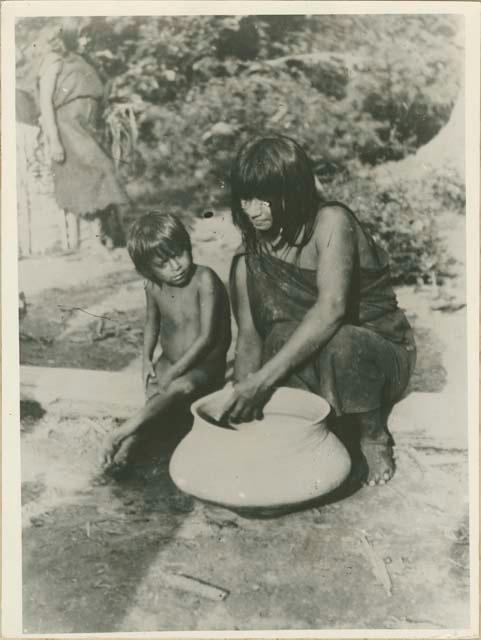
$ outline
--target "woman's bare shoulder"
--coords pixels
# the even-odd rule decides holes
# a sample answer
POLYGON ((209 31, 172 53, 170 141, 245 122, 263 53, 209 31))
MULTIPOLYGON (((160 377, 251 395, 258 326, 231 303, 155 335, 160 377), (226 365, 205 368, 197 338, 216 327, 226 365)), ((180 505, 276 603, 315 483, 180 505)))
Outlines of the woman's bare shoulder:
POLYGON ((234 252, 233 257, 236 258, 244 256, 246 254, 247 250, 244 242, 242 241, 236 248, 234 252))
POLYGON ((326 228, 335 229, 354 229, 353 220, 348 208, 340 204, 335 203, 333 204, 326 204, 319 209, 316 220, 315 229, 325 230, 326 228))
POLYGON ((334 221, 338 220, 342 222, 342 221, 347 220, 351 220, 352 216, 348 207, 340 203, 335 202, 331 203, 330 202, 320 206, 317 216, 318 222, 329 221, 334 221))
POLYGON ((328 204, 321 207, 318 213, 314 230, 314 234, 318 247, 329 242, 333 236, 342 237, 349 241, 354 240, 356 232, 352 216, 347 208, 337 203, 335 204, 328 204))

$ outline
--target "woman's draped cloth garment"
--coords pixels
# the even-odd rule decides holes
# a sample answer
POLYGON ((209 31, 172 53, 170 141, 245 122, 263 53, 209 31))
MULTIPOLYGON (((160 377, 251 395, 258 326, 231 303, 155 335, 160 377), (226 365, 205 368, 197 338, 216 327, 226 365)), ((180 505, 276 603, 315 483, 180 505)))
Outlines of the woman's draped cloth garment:
POLYGON ((47 64, 60 63, 60 71, 57 77, 53 100, 60 137, 65 150, 65 161, 61 163, 53 163, 55 194, 58 204, 62 209, 78 214, 85 214, 103 210, 112 205, 126 204, 129 200, 117 178, 113 162, 108 152, 102 148, 98 128, 99 103, 104 98, 104 87, 94 68, 80 55, 70 53, 63 57, 52 55, 47 58, 41 68, 40 74, 47 64))
MULTIPOLYGON (((328 343, 303 364, 295 369, 280 385, 306 389, 325 398, 338 415, 370 411, 383 406, 389 407, 400 399, 407 385, 415 364, 416 350, 411 328, 404 314, 398 307, 396 298, 390 282, 390 272, 387 255, 377 247, 379 269, 361 269, 358 264, 354 272, 345 323, 328 343)), ((300 267, 264 253, 251 255, 242 248, 236 252, 231 269, 231 291, 234 314, 237 318, 237 308, 233 278, 237 260, 243 255, 246 263, 248 297, 254 324, 263 342, 262 363, 270 359, 279 351, 299 325, 307 312, 317 300, 316 271, 300 267)))

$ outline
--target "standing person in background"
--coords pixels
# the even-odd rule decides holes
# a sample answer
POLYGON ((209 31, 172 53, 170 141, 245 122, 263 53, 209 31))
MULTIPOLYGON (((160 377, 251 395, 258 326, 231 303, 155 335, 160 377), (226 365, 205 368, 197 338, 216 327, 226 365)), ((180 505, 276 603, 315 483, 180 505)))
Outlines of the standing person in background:
POLYGON ((56 28, 49 40, 49 51, 41 63, 39 71, 39 95, 42 127, 47 139, 51 157, 56 202, 65 213, 68 248, 79 249, 81 242, 81 221, 87 227, 85 221, 90 220, 90 231, 93 236, 96 220, 100 219, 102 242, 111 248, 125 245, 123 226, 123 209, 129 205, 128 197, 118 180, 112 158, 101 145, 99 132, 97 128, 100 104, 104 97, 104 87, 96 71, 81 54, 82 46, 82 22, 78 19, 69 19, 56 28))

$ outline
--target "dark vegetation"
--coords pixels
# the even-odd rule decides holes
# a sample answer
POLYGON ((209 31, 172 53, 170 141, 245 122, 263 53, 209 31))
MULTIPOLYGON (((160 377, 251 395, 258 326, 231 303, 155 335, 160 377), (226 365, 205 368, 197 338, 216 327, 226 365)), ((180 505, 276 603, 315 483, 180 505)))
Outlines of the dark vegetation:
MULTIPOLYGON (((456 43, 458 24, 454 15, 373 15, 277 16, 186 16, 94 18, 90 20, 86 53, 106 82, 109 95, 104 116, 105 139, 129 185, 130 196, 141 206, 167 204, 174 210, 186 209, 197 215, 209 209, 228 205, 229 168, 234 148, 253 135, 270 132, 291 135, 305 146, 314 161, 315 172, 329 197, 347 202, 365 220, 392 255, 396 279, 406 282, 449 273, 449 264, 438 235, 437 214, 441 211, 464 212, 464 187, 454 170, 441 168, 423 181, 403 182, 394 178, 389 184, 378 184, 373 168, 385 162, 400 160, 430 141, 446 125, 458 93, 462 52, 456 43)), ((45 19, 27 18, 17 24, 17 40, 21 47, 35 39, 45 26, 45 19)))

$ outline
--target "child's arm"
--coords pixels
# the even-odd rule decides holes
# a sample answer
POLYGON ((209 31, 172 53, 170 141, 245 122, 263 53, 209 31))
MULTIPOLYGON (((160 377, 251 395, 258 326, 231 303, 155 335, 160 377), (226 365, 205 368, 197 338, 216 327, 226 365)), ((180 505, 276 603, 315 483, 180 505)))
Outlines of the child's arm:
POLYGON ((148 281, 145 286, 146 302, 146 315, 144 329, 143 356, 143 378, 144 388, 146 388, 150 377, 155 377, 152 360, 159 336, 160 326, 160 313, 156 302, 151 291, 152 284, 148 281))
POLYGON ((197 338, 183 355, 168 371, 163 386, 167 387, 175 379, 183 375, 195 365, 206 353, 214 345, 216 330, 216 321, 220 297, 219 292, 218 284, 213 273, 208 269, 204 269, 200 275, 199 292, 200 324, 200 331, 197 338))
POLYGON ((64 162, 65 154, 58 130, 56 121, 55 110, 53 104, 53 99, 57 78, 61 68, 61 64, 60 60, 54 59, 45 61, 44 67, 39 80, 39 94, 42 123, 49 144, 52 160, 58 163, 64 162))

